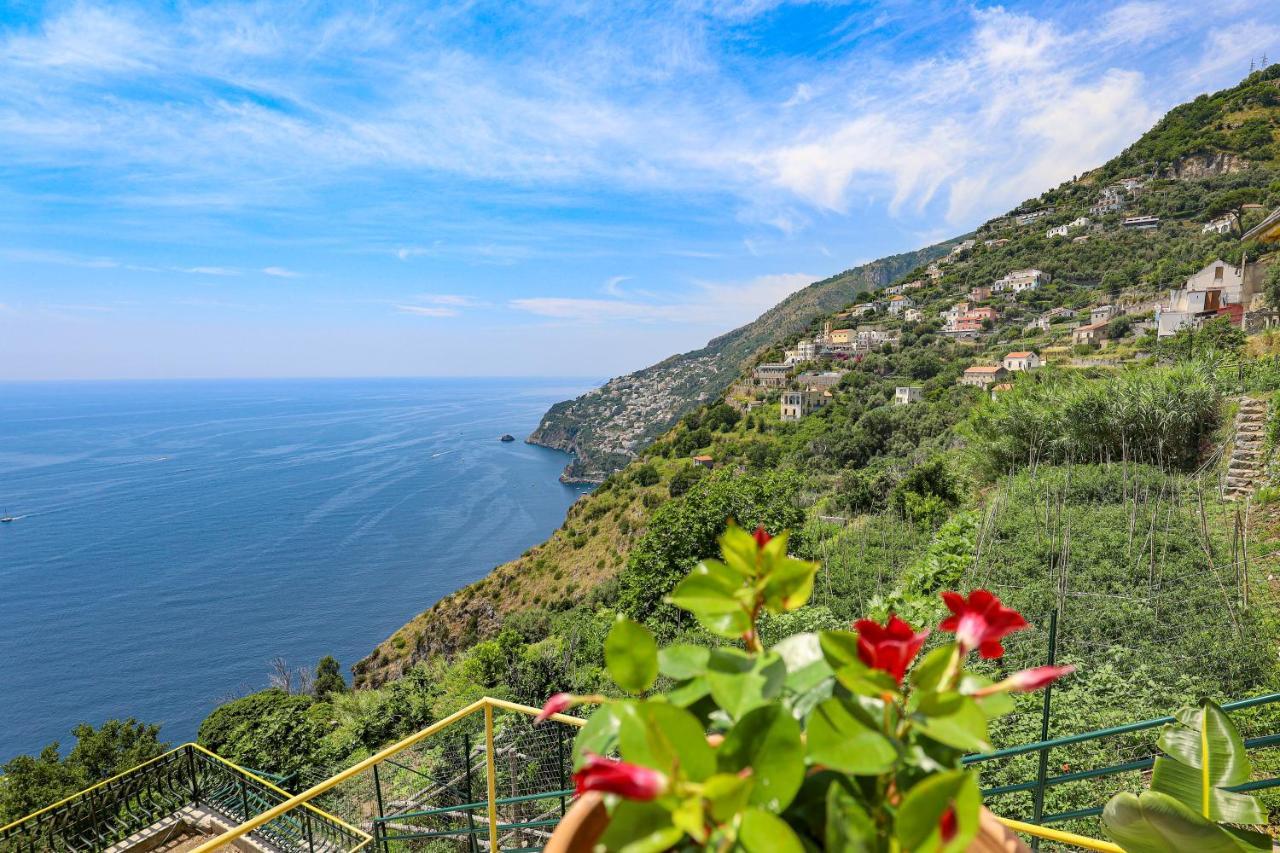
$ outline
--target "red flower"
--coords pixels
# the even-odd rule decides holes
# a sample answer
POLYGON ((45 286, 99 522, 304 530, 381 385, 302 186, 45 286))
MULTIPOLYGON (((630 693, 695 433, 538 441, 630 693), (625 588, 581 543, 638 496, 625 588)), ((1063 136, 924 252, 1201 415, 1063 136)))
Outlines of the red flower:
POLYGON ((1047 686, 1063 676, 1073 673, 1076 669, 1075 665, 1057 666, 1051 666, 1047 665, 1017 672, 1005 680, 1010 683, 1010 689, 1016 692, 1031 692, 1047 686))
POLYGON ((949 805, 942 815, 939 821, 939 829, 940 839, 943 844, 947 844, 956 836, 958 829, 957 818, 954 805, 949 805))
POLYGON ((763 549, 773 537, 766 531, 763 525, 758 525, 754 533, 755 540, 759 549, 763 549))
POLYGON ((577 704, 576 699, 572 694, 562 692, 553 695, 547 700, 539 714, 535 717, 534 725, 543 722, 555 714, 561 713, 577 704))
POLYGON ((910 625, 892 613, 886 625, 882 626, 873 620, 858 620, 854 626, 858 633, 858 655, 860 660, 869 667, 887 672, 901 685, 908 667, 915 658, 929 634, 927 630, 918 633, 914 632, 910 625))
POLYGON ((967 599, 955 592, 942 592, 942 598, 952 614, 939 625, 940 629, 954 633, 963 655, 976 648, 984 659, 992 659, 1002 657, 1004 650, 1000 642, 1002 638, 1011 633, 1029 627, 1026 619, 1015 610, 1004 606, 996 596, 986 590, 979 589, 971 592, 967 599))
POLYGON ((589 791, 597 791, 616 794, 630 800, 647 801, 654 799, 666 790, 667 780, 663 774, 653 769, 588 753, 583 767, 573 775, 577 796, 589 791))

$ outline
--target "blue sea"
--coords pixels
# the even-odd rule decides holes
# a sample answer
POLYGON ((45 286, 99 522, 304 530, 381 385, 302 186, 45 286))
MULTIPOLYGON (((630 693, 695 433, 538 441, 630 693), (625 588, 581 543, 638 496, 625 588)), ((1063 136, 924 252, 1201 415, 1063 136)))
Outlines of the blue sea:
POLYGON ((74 724, 128 716, 163 724, 162 737, 176 743, 193 737, 201 720, 219 701, 267 686, 271 659, 309 667, 329 653, 347 668, 416 613, 550 535, 584 490, 557 482, 568 456, 522 443, 550 404, 586 390, 585 380, 394 380, 0 383, 0 512, 19 519, 0 526, 0 762, 58 739, 68 746, 74 724), (512 444, 497 441, 503 432, 517 436, 512 444))

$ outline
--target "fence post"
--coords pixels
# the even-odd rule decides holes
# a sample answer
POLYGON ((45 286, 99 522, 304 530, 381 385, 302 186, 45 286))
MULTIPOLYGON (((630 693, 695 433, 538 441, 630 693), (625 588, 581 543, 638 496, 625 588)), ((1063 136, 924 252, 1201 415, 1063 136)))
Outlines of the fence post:
POLYGON ((200 800, 200 795, 199 786, 195 764, 194 750, 189 744, 186 748, 188 762, 188 767, 191 778, 191 783, 193 804, 198 805, 200 800))
POLYGON ((484 715, 486 746, 486 768, 489 826, 490 853, 499 853, 498 826, 498 819, 496 799, 496 779, 493 706, 486 701, 484 708, 484 715))
POLYGON ((247 782, 243 775, 239 775, 239 782, 242 810, 243 816, 242 820, 247 821, 251 817, 249 809, 249 805, 247 793, 247 782))
MULTIPOLYGON (((557 729, 557 745, 558 767, 559 789, 562 791, 566 790, 567 783, 566 774, 564 748, 564 734, 563 727, 557 729)), ((563 794, 560 798, 560 809, 562 818, 566 812, 566 800, 563 794)))
POLYGON ((300 807, 303 813, 305 835, 310 853, 314 853, 315 848, 310 811, 307 804, 303 803, 300 807))
MULTIPOLYGON (((473 787, 473 777, 471 763, 471 749, 469 733, 463 733, 464 744, 464 759, 466 786, 466 794, 463 802, 470 803, 474 802, 473 787)), ((479 849, 474 820, 474 809, 467 809, 468 835, 467 849, 473 853, 479 853, 479 849)))
MULTIPOLYGON (((1049 748, 1043 748, 1038 751, 1039 756, 1037 782, 1033 799, 1033 823, 1039 825, 1043 816, 1045 789, 1048 765, 1049 748)), ((1049 614, 1049 634, 1047 664, 1053 666, 1056 662, 1056 650, 1058 611, 1056 607, 1049 614)), ((1051 686, 1044 687, 1040 742, 1047 741, 1049 736, 1051 709, 1051 686)), ((1039 837, 1032 839, 1032 850, 1039 850, 1039 837)))

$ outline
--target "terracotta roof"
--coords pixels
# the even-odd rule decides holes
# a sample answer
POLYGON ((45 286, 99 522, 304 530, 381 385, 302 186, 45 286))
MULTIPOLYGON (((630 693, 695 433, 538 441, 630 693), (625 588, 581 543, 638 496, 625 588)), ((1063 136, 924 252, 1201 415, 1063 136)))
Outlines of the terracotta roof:
POLYGON ((1075 327, 1073 331, 1090 330, 1094 330, 1106 327, 1109 323, 1109 321, 1101 321, 1075 327))
POLYGON ((692 457, 693 461, 698 462, 709 462, 713 461, 713 457, 709 455, 700 455, 692 457))
POLYGON ((1005 357, 1008 358, 1025 358, 1036 354, 1032 351, 1017 351, 1008 353, 1005 357))
POLYGON ((978 374, 995 373, 1005 369, 1000 365, 978 365, 969 367, 965 371, 966 374, 978 374))

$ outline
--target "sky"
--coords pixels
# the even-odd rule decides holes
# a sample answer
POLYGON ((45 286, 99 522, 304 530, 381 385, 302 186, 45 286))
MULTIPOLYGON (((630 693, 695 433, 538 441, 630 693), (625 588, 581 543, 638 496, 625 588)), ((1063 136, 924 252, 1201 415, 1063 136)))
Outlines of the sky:
POLYGON ((1280 60, 1280 3, 1264 0, 1009 3, 718 0, 401 3, 34 3, 0 0, 0 380, 312 376, 527 375, 603 377, 630 372, 749 321, 797 288, 858 264, 954 236, 1111 157, 1184 99, 1235 84, 1264 54, 1280 60))

